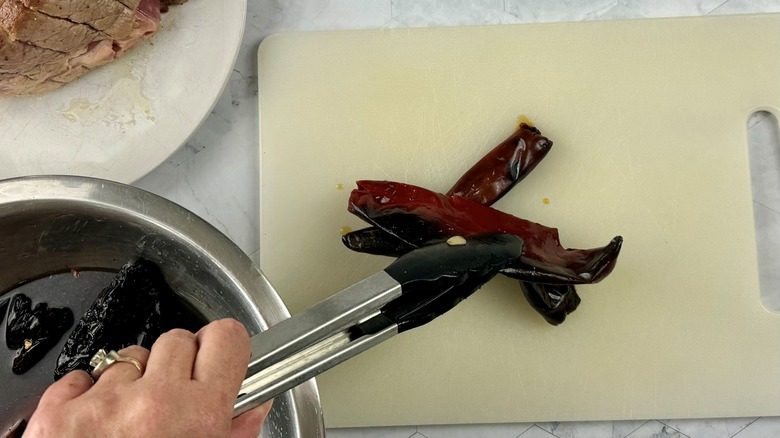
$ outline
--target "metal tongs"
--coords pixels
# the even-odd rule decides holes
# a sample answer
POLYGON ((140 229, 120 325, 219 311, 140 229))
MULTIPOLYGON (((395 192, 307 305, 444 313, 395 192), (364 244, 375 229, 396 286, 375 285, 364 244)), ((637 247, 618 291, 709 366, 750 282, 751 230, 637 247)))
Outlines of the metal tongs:
POLYGON ((504 234, 491 234, 468 239, 458 239, 419 248, 399 258, 385 269, 351 286, 323 301, 251 338, 251 356, 247 374, 234 407, 234 417, 245 412, 368 349, 402 332, 423 325, 449 310, 482 286, 506 266, 520 257, 523 247, 523 240, 517 236, 504 234))

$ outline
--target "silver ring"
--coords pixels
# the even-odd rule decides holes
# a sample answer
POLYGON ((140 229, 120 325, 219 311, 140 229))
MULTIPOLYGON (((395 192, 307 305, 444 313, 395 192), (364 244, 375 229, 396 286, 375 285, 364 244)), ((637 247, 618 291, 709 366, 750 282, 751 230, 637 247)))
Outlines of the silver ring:
POLYGON ((101 349, 90 359, 90 364, 93 368, 91 372, 92 377, 97 380, 109 367, 119 362, 123 362, 131 364, 135 366, 142 375, 144 372, 143 365, 136 359, 132 357, 124 356, 119 355, 117 352, 112 350, 107 352, 103 349, 101 349))

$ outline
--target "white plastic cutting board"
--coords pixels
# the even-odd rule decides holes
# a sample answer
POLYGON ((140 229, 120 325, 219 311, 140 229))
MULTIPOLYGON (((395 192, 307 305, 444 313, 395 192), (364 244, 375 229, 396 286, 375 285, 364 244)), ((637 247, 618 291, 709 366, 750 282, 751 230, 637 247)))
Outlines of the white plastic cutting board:
POLYGON ((364 224, 346 212, 348 194, 357 179, 391 179, 446 191, 473 162, 512 132, 519 115, 526 114, 556 145, 531 175, 496 205, 498 209, 559 228, 564 246, 586 248, 605 245, 614 234, 625 236, 624 248, 615 272, 601 284, 579 287, 583 305, 560 327, 551 327, 530 309, 515 281, 499 277, 435 323, 396 338, 322 375, 319 381, 326 423, 330 427, 403 424, 780 415, 780 316, 765 312, 760 300, 750 188, 746 120, 757 109, 780 109, 780 15, 480 27, 286 34, 269 37, 259 51, 262 162, 261 265, 294 314, 386 265, 390 259, 349 252, 339 241, 342 227, 359 228, 364 224))

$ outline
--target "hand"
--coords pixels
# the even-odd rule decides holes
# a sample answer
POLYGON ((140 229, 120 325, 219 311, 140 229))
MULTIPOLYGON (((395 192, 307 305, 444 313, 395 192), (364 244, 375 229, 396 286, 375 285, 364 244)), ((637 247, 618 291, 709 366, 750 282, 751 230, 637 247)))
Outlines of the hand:
POLYGON ((143 374, 132 364, 121 362, 111 365, 94 384, 91 377, 84 371, 72 371, 46 390, 25 432, 25 438, 52 437, 66 438, 115 437, 257 438, 271 406, 270 402, 232 420, 233 406, 245 375, 250 354, 248 335, 244 327, 233 319, 224 319, 205 326, 196 334, 178 329, 163 334, 153 345, 151 351, 135 346, 119 351, 120 355, 134 357, 145 365, 143 374))

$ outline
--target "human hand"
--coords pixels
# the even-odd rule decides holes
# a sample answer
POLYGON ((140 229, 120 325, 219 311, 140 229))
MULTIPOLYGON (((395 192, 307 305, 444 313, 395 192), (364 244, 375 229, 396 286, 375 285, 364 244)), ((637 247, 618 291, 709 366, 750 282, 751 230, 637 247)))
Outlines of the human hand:
POLYGON ((247 330, 235 320, 224 319, 209 324, 195 334, 179 329, 165 333, 152 345, 151 352, 139 346, 128 347, 118 353, 123 356, 136 358, 146 369, 142 374, 133 364, 118 362, 106 369, 96 383, 84 370, 71 372, 48 388, 42 397, 25 433, 25 438, 117 437, 256 438, 271 407, 269 402, 232 420, 233 407, 247 368, 250 352, 247 330))

